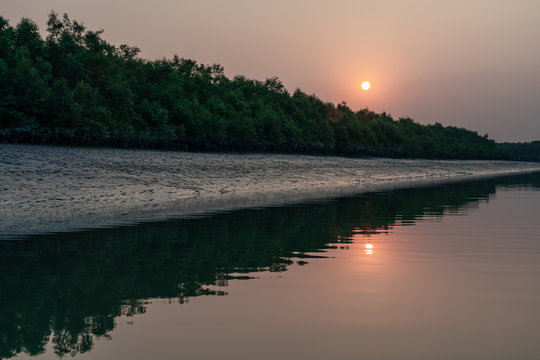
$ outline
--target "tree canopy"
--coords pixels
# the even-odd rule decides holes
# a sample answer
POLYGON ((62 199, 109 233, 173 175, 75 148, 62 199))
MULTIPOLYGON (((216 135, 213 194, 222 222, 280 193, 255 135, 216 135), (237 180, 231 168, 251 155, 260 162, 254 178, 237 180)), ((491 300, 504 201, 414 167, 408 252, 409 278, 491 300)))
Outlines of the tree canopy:
POLYGON ((362 156, 367 155, 401 157, 507 159, 510 154, 488 137, 463 128, 419 124, 408 118, 393 119, 389 114, 367 110, 353 111, 344 103, 335 105, 303 92, 299 89, 290 94, 277 77, 259 81, 239 76, 228 78, 219 64, 205 65, 175 55, 172 59, 148 60, 140 58, 138 48, 125 45, 115 46, 102 39, 103 31, 87 30, 84 24, 51 11, 47 24, 47 37, 43 39, 35 22, 25 17, 14 28, 0 16, 0 77, 4 85, 0 88, 0 141, 85 146, 142 147, 184 150, 223 151, 268 151, 362 156))

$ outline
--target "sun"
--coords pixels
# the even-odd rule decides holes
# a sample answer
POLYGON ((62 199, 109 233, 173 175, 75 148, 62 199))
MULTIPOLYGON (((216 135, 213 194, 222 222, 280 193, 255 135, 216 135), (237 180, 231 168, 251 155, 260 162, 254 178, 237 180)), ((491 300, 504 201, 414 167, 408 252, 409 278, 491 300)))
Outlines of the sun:
POLYGON ((366 81, 363 81, 361 85, 362 89, 366 91, 370 89, 371 85, 370 82, 366 81))

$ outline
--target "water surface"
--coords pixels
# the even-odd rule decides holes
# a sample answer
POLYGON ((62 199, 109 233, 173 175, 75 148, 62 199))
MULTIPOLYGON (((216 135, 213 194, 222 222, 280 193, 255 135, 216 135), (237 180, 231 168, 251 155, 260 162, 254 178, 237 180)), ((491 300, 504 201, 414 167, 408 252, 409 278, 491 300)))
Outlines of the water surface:
POLYGON ((55 359, 59 357, 86 359, 525 359, 540 358, 540 236, 540 175, 534 175, 364 195, 319 203, 230 212, 189 219, 75 233, 32 236, 22 240, 0 242, 0 358, 55 359))

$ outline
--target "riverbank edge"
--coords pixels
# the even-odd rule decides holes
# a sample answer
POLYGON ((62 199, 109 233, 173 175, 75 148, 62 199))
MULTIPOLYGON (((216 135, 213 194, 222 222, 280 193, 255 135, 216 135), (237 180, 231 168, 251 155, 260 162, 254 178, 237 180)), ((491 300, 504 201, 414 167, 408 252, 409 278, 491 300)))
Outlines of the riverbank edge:
MULTIPOLYGON (((143 222, 170 220, 249 208, 257 208, 329 200, 340 197, 408 188, 428 187, 451 183, 471 181, 536 172, 540 172, 540 163, 532 163, 501 161, 446 161, 410 159, 402 161, 417 164, 426 164, 426 169, 434 165, 447 166, 446 173, 434 176, 427 173, 415 173, 415 178, 394 178, 383 180, 378 179, 353 182, 348 178, 338 184, 325 183, 321 186, 303 186, 279 189, 271 186, 269 190, 264 184, 256 184, 247 191, 234 191, 230 194, 214 191, 203 196, 194 196, 155 202, 150 206, 135 203, 128 207, 109 209, 95 204, 83 203, 76 206, 70 201, 69 196, 56 195, 55 199, 63 204, 51 213, 50 202, 36 197, 28 200, 31 211, 26 214, 15 210, 10 213, 9 208, 3 212, 3 220, 0 229, 0 240, 16 239, 35 234, 79 231, 87 229, 132 225, 143 222), (467 170, 459 169, 453 173, 448 172, 452 166, 463 166, 467 170)), ((265 170, 257 167, 256 156, 263 158, 266 162, 289 160, 294 161, 296 155, 258 154, 260 155, 246 155, 251 166, 255 166, 255 172, 265 170)), ((364 164, 373 166, 379 175, 384 172, 383 166, 400 164, 400 160, 380 158, 359 159, 364 164)), ((211 168, 212 162, 230 157, 235 161, 244 155, 232 154, 212 154, 196 153, 198 162, 208 156, 210 169, 205 175, 217 177, 211 168)), ((301 156, 310 166, 310 162, 335 161, 345 164, 353 160, 346 158, 309 157, 301 156)), ((46 150, 51 148, 45 147, 28 146, 10 149, 22 152, 22 164, 24 161, 25 151, 46 150)), ((39 173, 41 165, 46 168, 47 154, 30 166, 35 173, 39 173)), ((190 157, 192 153, 158 152, 163 156, 190 157)), ((10 163, 3 158, 0 151, 0 165, 10 169, 10 163)), ((8 200, 3 203, 9 205, 9 184, 2 184, 8 200)), ((137 156, 138 152, 125 151, 122 155, 137 156)), ((333 170, 347 172, 337 164, 333 170)), ((106 150, 94 149, 97 153, 96 158, 106 150)), ((63 152, 62 148, 54 148, 54 152, 63 152)), ((392 168, 393 174, 399 173, 399 169, 392 168)), ((48 181, 46 173, 40 180, 48 181)), ((29 181, 30 186, 29 191, 36 182, 29 181)), ((279 182, 279 178, 273 178, 274 183, 279 182)), ((288 174, 293 177, 301 174, 288 174)), ((115 200, 109 197, 113 205, 115 200)), ((119 190, 122 184, 117 185, 119 190)))

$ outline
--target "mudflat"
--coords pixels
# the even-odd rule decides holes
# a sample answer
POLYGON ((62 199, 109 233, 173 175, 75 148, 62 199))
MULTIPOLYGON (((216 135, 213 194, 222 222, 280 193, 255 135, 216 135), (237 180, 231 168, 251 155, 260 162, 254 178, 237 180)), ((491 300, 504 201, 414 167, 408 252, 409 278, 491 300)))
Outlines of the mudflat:
POLYGON ((290 203, 406 187, 540 171, 540 163, 521 162, 366 158, 272 154, 197 153, 165 151, 85 148, 0 144, 0 238, 14 238, 36 233, 68 231, 182 217, 237 208, 290 203))

